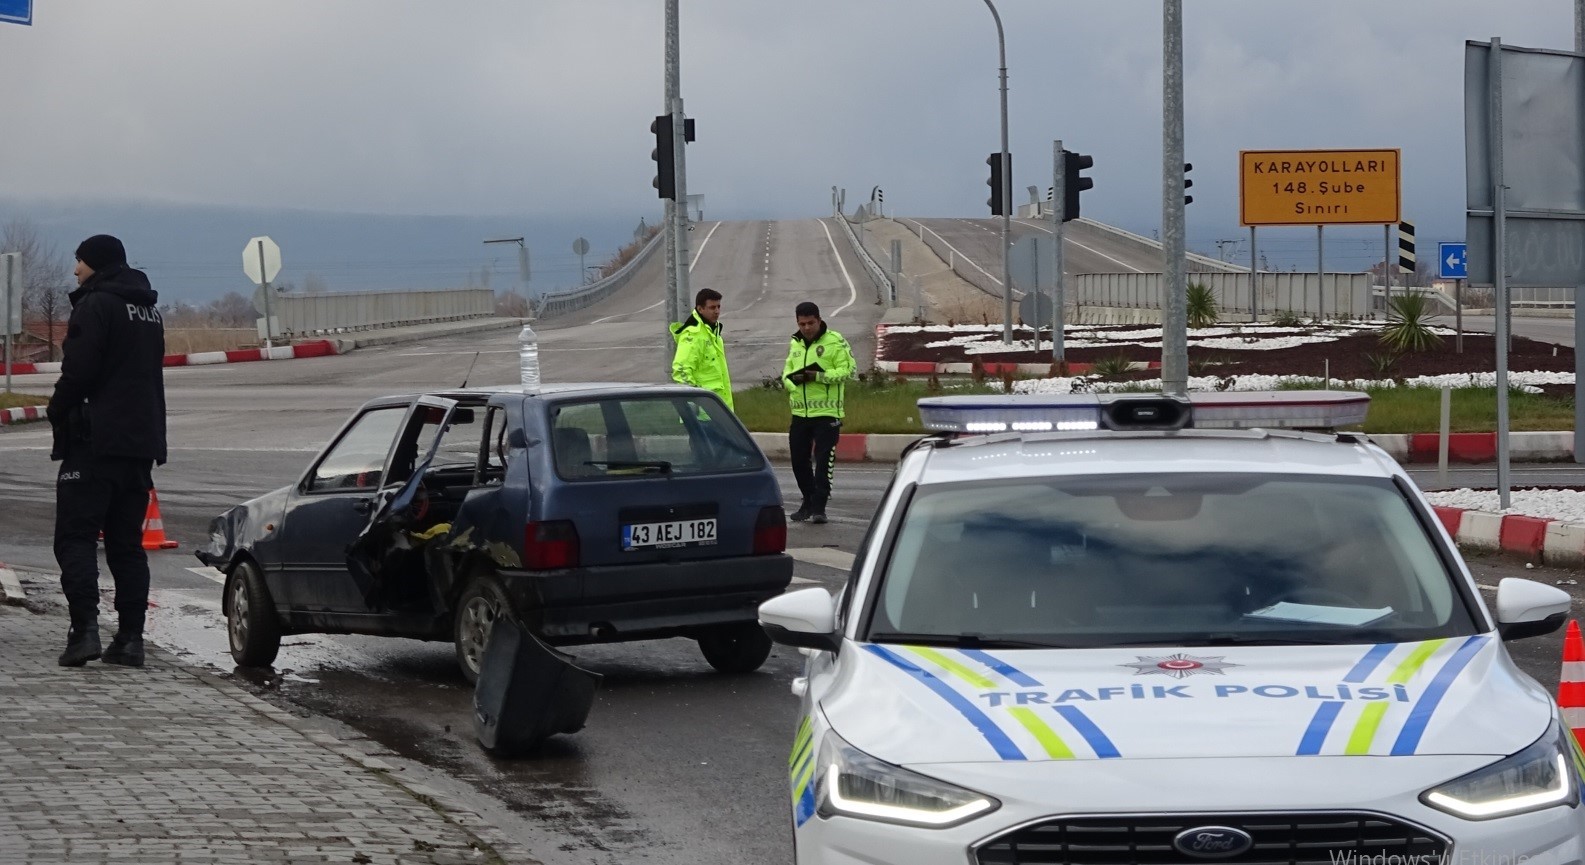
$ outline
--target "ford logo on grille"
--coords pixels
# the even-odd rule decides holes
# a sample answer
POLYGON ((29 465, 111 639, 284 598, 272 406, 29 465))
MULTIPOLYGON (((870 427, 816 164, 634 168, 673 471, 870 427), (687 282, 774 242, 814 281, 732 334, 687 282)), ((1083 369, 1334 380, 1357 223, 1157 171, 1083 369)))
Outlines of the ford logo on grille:
POLYGON ((1186 830, 1177 834, 1173 841, 1174 848, 1185 855, 1203 859, 1227 859, 1247 852, 1254 844, 1253 838, 1246 832, 1236 828, 1221 826, 1203 826, 1186 830))

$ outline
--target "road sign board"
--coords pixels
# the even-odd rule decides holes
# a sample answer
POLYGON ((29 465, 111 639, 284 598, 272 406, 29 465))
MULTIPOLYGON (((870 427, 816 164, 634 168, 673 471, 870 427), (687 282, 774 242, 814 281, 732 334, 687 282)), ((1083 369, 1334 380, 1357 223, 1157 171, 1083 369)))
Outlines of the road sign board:
POLYGON ((1051 259, 1052 254, 1051 239, 1031 234, 1018 239, 1013 245, 1009 253, 1009 266, 1014 287, 1025 292, 1043 291, 1048 293, 1054 291, 1055 277, 1051 259))
POLYGON ((11 336, 22 333, 22 261, 19 253, 0 254, 0 297, 6 301, 5 308, 0 309, 0 336, 11 336))
POLYGON ((1468 279, 1468 244, 1460 242, 1440 242, 1439 247, 1439 277, 1445 279, 1468 279))
POLYGON ((1241 223, 1246 226, 1282 226, 1391 224, 1400 221, 1400 151, 1396 149, 1373 150, 1249 151, 1240 152, 1240 199, 1241 223))
POLYGON ((33 7, 32 0, 0 0, 0 22, 28 25, 32 25, 33 7))
POLYGON ((1053 320, 1053 309, 1051 295, 1043 292, 1032 292, 1027 294, 1020 300, 1019 315, 1024 325, 1038 331, 1042 327, 1049 328, 1053 320))
POLYGON ((250 239, 242 252, 242 257, 244 273, 256 284, 261 284, 275 280, 281 268, 281 251, 277 244, 266 235, 250 239))
POLYGON ((586 255, 590 248, 589 242, 585 238, 579 237, 573 243, 572 248, 573 254, 581 256, 586 255))

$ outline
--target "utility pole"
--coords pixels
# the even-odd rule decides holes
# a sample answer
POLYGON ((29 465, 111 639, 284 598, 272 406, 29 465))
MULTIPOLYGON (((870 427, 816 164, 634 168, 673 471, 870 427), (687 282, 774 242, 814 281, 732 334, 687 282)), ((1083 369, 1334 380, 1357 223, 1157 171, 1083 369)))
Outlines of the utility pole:
POLYGON ((1575 0, 1574 22, 1575 46, 1574 51, 1585 55, 1585 0, 1575 0))
POLYGON ((992 0, 984 0, 992 14, 996 24, 999 50, 1000 102, 1000 136, 1002 220, 1001 231, 1002 265, 1002 292, 1004 296, 1004 315, 1003 342, 1010 345, 1012 341, 1012 321, 1013 317, 1012 284, 1010 272, 1010 212, 1013 206, 1012 197, 1012 183, 1009 150, 1007 66, 1004 29, 998 12, 992 0))
POLYGON ((1164 15, 1163 166, 1163 243, 1166 269, 1164 280, 1162 387, 1167 394, 1185 395, 1187 388, 1187 348, 1185 200, 1184 111, 1182 0, 1163 0, 1164 15))
MULTIPOLYGON (((666 319, 661 348, 669 361, 671 340, 670 325, 681 318, 678 304, 677 263, 679 259, 676 235, 678 200, 666 199, 664 206, 665 227, 666 293, 664 308, 666 319)), ((665 11, 664 80, 664 100, 663 113, 671 115, 680 96, 680 57, 679 0, 666 0, 665 11)))
MULTIPOLYGON (((1064 305, 1065 297, 1063 229, 1066 218, 1065 207, 1067 195, 1066 190, 1066 154, 1061 140, 1055 140, 1053 146, 1054 158, 1052 196, 1053 246, 1053 265, 1052 357, 1053 363, 1065 362, 1064 305)), ((1038 323, 1036 345, 1038 351, 1038 323)), ((1038 300, 1034 305, 1038 312, 1038 300)))

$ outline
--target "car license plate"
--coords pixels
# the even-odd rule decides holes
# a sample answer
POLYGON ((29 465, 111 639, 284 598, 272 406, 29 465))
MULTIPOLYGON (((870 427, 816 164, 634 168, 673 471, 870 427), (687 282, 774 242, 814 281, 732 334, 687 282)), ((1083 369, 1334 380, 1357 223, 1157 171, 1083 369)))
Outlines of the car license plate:
POLYGON ((623 550, 631 550, 643 548, 661 548, 703 545, 713 545, 717 543, 717 520, 713 518, 623 525, 623 550))

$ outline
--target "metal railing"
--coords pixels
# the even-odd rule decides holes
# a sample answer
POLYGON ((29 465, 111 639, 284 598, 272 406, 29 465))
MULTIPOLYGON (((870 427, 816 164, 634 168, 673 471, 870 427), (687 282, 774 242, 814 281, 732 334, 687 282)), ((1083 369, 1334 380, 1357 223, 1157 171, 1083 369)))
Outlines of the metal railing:
POLYGON ((279 295, 271 298, 271 314, 274 319, 273 333, 279 336, 297 336, 365 330, 414 324, 492 316, 495 311, 494 293, 488 289, 451 289, 447 290, 379 291, 299 295, 279 295))
MULTIPOLYGON (((985 268, 960 252, 937 233, 916 220, 897 219, 896 222, 917 235, 953 272, 973 286, 990 296, 998 299, 1002 298, 1001 281, 985 268)), ((1023 293, 1015 290, 1014 299, 1020 298, 1023 293)))
POLYGON ((891 278, 878 264, 855 233, 849 220, 845 214, 837 213, 837 220, 851 247, 862 261, 877 291, 877 302, 885 304, 894 304, 897 296, 897 290, 891 278))
POLYGON ((611 296, 629 283, 637 271, 662 244, 665 231, 658 231, 635 256, 614 274, 596 282, 563 292, 544 296, 539 301, 538 318, 548 318, 587 308, 611 296))
MULTIPOLYGON (((1359 318, 1371 316, 1374 311, 1371 276, 1363 273, 1328 273, 1320 280, 1315 273, 1262 273, 1258 275, 1257 300, 1259 315, 1265 319, 1286 310, 1309 318, 1321 314, 1333 318, 1359 318)), ((1159 273, 1109 273, 1105 274, 1082 274, 1070 277, 1067 282, 1069 304, 1118 309, 1162 309, 1164 275, 1159 273)), ((1222 313, 1248 315, 1250 311, 1250 279, 1247 273, 1195 273, 1189 282, 1210 288, 1222 313)))

